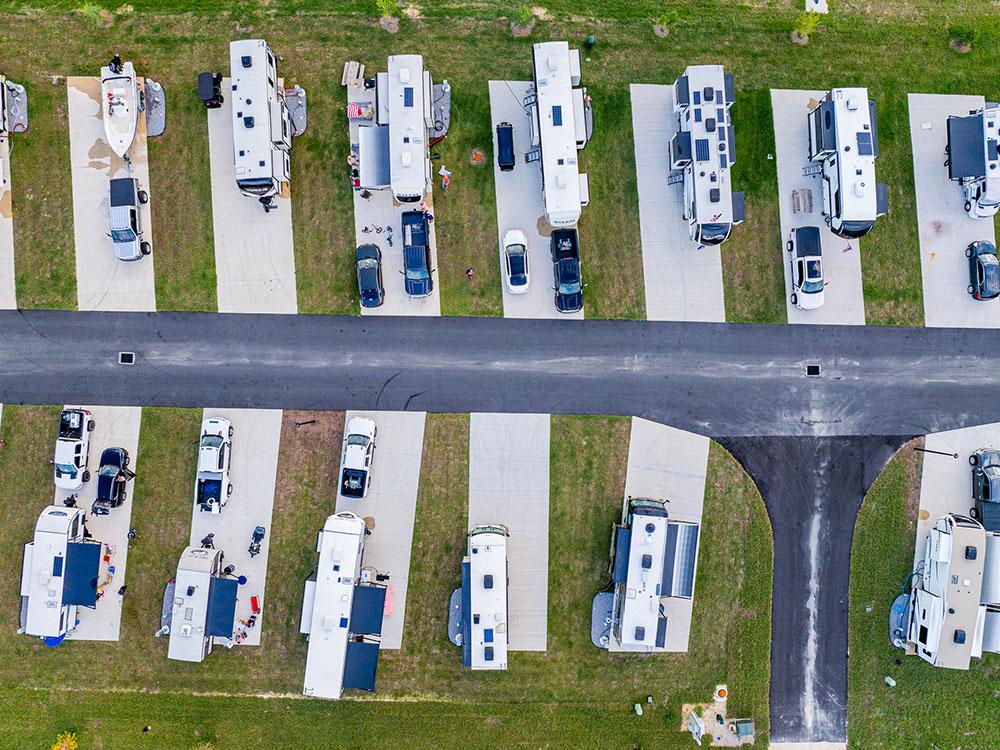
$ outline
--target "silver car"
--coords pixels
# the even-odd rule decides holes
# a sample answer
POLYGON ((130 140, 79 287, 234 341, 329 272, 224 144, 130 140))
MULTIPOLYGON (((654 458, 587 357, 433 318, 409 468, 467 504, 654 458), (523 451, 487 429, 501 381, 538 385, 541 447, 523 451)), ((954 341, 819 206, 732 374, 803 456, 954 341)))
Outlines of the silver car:
POLYGON ((115 178, 110 180, 109 236, 113 242, 116 258, 123 261, 135 261, 151 253, 151 245, 143 239, 142 214, 140 207, 148 202, 148 193, 138 188, 138 180, 134 178, 115 178))

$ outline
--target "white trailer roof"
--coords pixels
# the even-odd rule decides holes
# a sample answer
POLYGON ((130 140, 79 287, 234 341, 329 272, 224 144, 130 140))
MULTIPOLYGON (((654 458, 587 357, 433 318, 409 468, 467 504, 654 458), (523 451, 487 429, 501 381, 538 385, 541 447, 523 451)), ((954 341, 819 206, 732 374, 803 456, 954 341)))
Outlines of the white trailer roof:
POLYGON ((426 188, 427 174, 426 161, 429 157, 427 137, 427 122, 430 111, 430 75, 424 71, 422 55, 409 54, 388 56, 387 91, 378 93, 381 98, 385 94, 388 114, 390 165, 390 183, 394 194, 398 196, 422 196, 426 188))
POLYGON ((568 42, 546 42, 533 44, 533 75, 536 98, 534 109, 540 144, 545 210, 547 219, 552 226, 567 226, 577 223, 581 210, 581 197, 577 142, 576 109, 574 102, 572 56, 568 42))
POLYGON ((668 521, 666 513, 648 513, 637 509, 633 514, 626 577, 624 583, 625 591, 619 613, 620 627, 620 642, 623 648, 654 650, 660 619, 660 592, 665 560, 668 521))
POLYGON ((724 67, 720 65, 697 65, 687 67, 682 78, 686 80, 689 98, 687 105, 680 107, 680 130, 691 133, 691 162, 686 179, 692 179, 695 199, 695 222, 700 223, 734 223, 730 170, 735 159, 734 136, 728 112, 733 102, 728 98, 724 67))
POLYGON ((877 191, 875 177, 875 162, 876 156, 872 141, 875 136, 875 127, 871 120, 868 92, 866 88, 838 88, 831 91, 830 98, 834 106, 834 112, 837 158, 837 167, 840 176, 841 216, 845 221, 857 221, 874 220, 877 215, 877 191))
POLYGON ((495 526, 481 526, 473 529, 468 536, 468 560, 470 567, 470 593, 471 615, 470 631, 471 669, 506 669, 508 644, 508 612, 507 539, 505 531, 495 526))
POLYGON ((199 663, 204 657, 207 622, 212 573, 218 568, 217 558, 223 553, 219 550, 189 547, 184 550, 178 563, 167 658, 199 663))
MULTIPOLYGON (((28 597, 27 619, 25 629, 28 634, 41 637, 53 637, 61 634, 60 622, 63 612, 63 593, 67 572, 64 568, 74 520, 83 515, 83 509, 53 505, 44 509, 37 520, 33 542, 25 546, 25 553, 21 584, 21 595, 28 597)), ((78 523, 78 537, 82 537, 82 517, 78 523)))
POLYGON ((350 619, 355 585, 358 581, 363 553, 365 530, 365 522, 353 513, 341 512, 328 517, 316 543, 319 559, 315 582, 306 588, 306 597, 311 596, 311 601, 304 601, 302 630, 309 635, 303 693, 310 696, 333 699, 341 698, 350 629, 350 619))
POLYGON ((272 102, 277 102, 277 79, 272 56, 265 40, 253 39, 232 41, 230 45, 231 99, 232 107, 235 175, 237 180, 273 178, 272 161, 274 148, 271 138, 272 102), (249 58, 249 67, 244 66, 244 58, 249 58))

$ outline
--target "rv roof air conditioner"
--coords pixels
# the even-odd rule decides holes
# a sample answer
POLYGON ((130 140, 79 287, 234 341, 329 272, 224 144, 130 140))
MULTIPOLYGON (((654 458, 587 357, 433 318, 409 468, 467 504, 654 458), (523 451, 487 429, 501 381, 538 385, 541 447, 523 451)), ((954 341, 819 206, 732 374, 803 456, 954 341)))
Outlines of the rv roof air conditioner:
POLYGON ((248 68, 252 67, 252 57, 248 55, 241 57, 241 62, 243 67, 248 68))

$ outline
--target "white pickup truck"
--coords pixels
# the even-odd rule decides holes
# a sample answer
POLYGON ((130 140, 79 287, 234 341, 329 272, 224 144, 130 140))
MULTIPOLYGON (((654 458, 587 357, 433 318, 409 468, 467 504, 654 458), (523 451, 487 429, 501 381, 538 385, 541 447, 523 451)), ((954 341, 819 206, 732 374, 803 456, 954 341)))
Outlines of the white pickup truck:
POLYGON ((229 481, 229 474, 231 458, 231 438, 234 431, 229 420, 219 417, 213 417, 203 420, 199 444, 198 467, 195 491, 195 502, 200 511, 217 514, 221 512, 233 490, 233 486, 229 481))
POLYGON ((54 453, 54 481, 57 488, 72 492, 80 489, 91 477, 88 469, 90 434, 96 426, 89 411, 82 409, 64 409, 60 416, 59 430, 54 453))

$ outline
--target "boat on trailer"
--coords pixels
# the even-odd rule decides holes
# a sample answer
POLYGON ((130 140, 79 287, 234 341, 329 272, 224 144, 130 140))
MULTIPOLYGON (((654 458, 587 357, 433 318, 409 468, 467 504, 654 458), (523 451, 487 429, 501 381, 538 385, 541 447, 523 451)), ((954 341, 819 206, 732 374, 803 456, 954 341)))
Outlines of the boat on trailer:
POLYGON ((122 62, 119 56, 115 55, 110 64, 101 68, 101 96, 102 116, 107 140, 112 150, 120 157, 125 157, 135 138, 139 114, 142 106, 141 97, 133 64, 129 62, 122 62))

